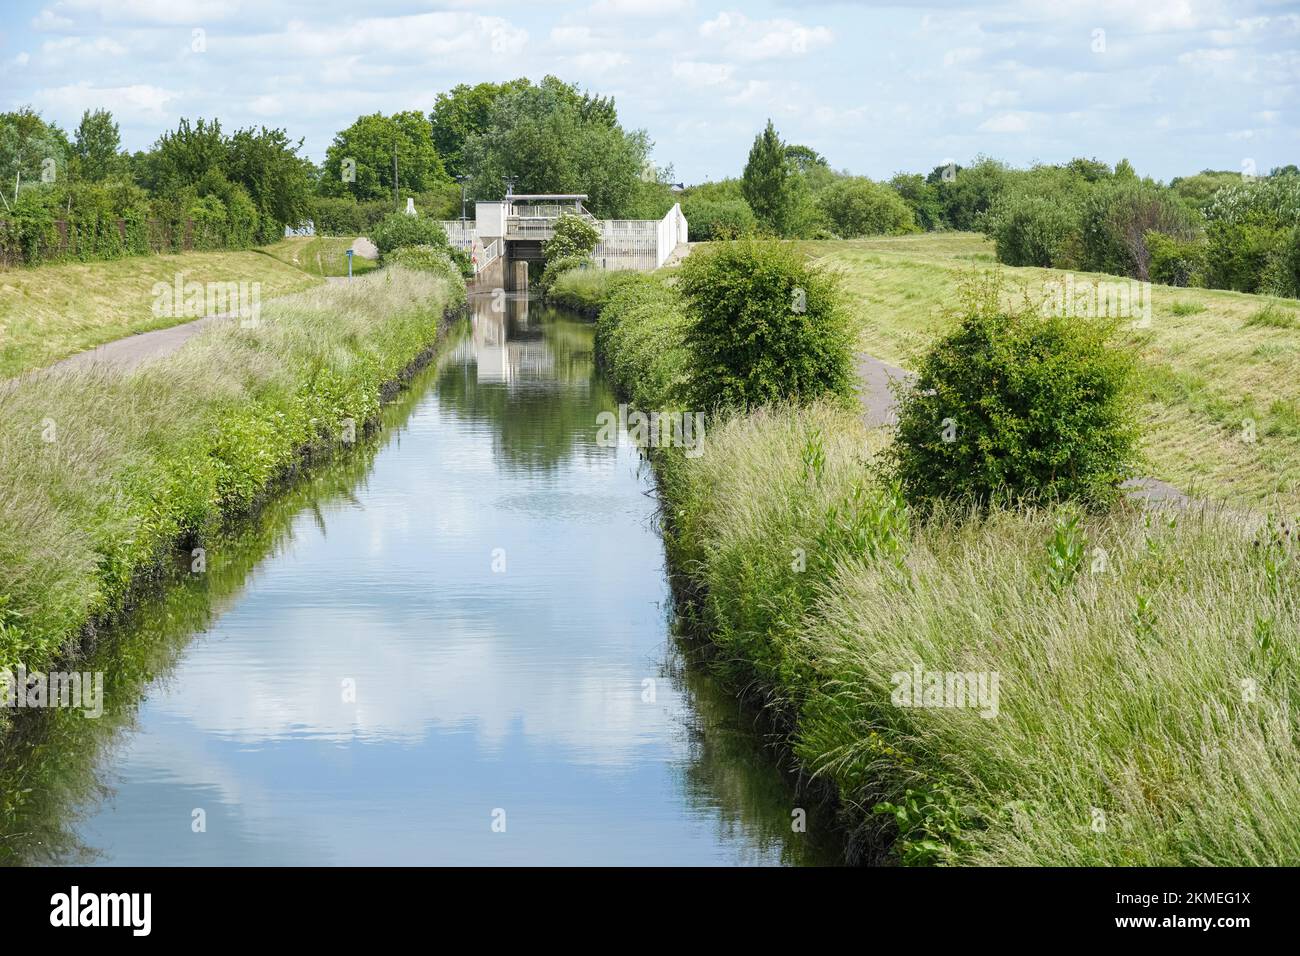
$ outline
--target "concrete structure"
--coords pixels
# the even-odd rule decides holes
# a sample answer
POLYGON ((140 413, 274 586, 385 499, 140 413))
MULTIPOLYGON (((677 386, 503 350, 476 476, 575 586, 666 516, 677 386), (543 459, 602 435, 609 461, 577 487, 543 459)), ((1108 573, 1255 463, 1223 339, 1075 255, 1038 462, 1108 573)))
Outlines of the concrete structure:
POLYGON ((442 223, 453 246, 472 252, 480 286, 498 282, 506 290, 525 291, 530 269, 540 270, 544 261, 543 242, 553 237, 555 223, 561 215, 576 215, 588 220, 602 235, 592 255, 597 266, 604 269, 649 271, 660 267, 681 246, 687 242, 688 224, 677 203, 662 220, 599 220, 582 206, 585 194, 513 194, 498 202, 475 202, 475 220, 449 220, 442 223), (493 266, 499 258, 503 265, 493 266))

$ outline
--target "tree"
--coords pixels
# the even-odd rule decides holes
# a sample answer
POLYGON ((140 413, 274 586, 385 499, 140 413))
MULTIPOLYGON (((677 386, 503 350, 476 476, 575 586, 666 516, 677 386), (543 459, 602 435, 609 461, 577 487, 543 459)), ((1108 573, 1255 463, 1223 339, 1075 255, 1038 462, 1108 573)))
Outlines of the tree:
POLYGON ((751 149, 742 179, 744 197, 761 223, 778 235, 784 234, 788 223, 792 202, 789 165, 785 149, 770 118, 763 133, 757 136, 751 149))
POLYGON ((888 183, 911 208, 918 224, 927 231, 940 228, 942 224, 942 214, 937 185, 930 183, 920 174, 897 173, 888 183))
POLYGON ((118 124, 114 122, 111 112, 101 109, 84 111, 74 136, 73 153, 78 162, 78 173, 83 179, 98 182, 120 175, 124 165, 119 154, 120 136, 118 124))
POLYGON ((531 86, 529 79, 521 78, 501 83, 484 82, 475 85, 459 84, 448 93, 439 93, 430 116, 432 142, 442 159, 448 173, 453 176, 464 173, 462 154, 465 142, 471 137, 482 133, 488 128, 493 107, 502 96, 531 86))
POLYGON ((434 145, 430 126, 424 114, 418 111, 406 111, 387 116, 377 113, 360 117, 348 128, 338 133, 327 151, 318 188, 323 195, 352 196, 360 200, 392 199, 395 195, 425 192, 448 184, 450 180, 434 145), (396 158, 397 189, 394 188, 394 158, 396 158))
POLYGON ((980 217, 987 211, 1004 188, 1008 179, 1008 170, 1001 162, 980 156, 970 167, 936 167, 927 177, 927 182, 937 187, 944 224, 953 229, 962 230, 974 230, 980 228, 980 217))
POLYGON ((280 232, 285 225, 297 225, 309 216, 311 184, 311 163, 298 155, 303 141, 292 142, 284 130, 262 127, 238 130, 227 143, 226 176, 246 189, 257 208, 262 226, 259 237, 265 242, 277 237, 270 231, 280 232))
POLYGON ((4 188, 0 190, 0 196, 6 208, 17 202, 19 193, 24 187, 40 182, 44 170, 52 169, 57 180, 65 170, 70 147, 66 137, 56 125, 47 123, 28 106, 17 111, 0 114, 0 176, 4 176, 4 188), (12 182, 12 192, 8 187, 12 182))
POLYGON ((804 174, 815 168, 829 169, 829 165, 825 157, 811 148, 800 144, 787 144, 785 148, 786 156, 794 170, 799 173, 804 174))
POLYGON ((599 216, 621 217, 641 193, 640 184, 650 147, 645 131, 626 131, 616 122, 612 101, 579 93, 575 87, 548 75, 539 85, 520 88, 501 96, 493 106, 487 126, 466 141, 461 160, 471 177, 475 196, 485 199, 503 196, 505 178, 514 178, 517 192, 536 193, 586 193, 588 207, 599 216))
POLYGON ((198 183, 211 170, 224 171, 227 158, 226 140, 218 119, 209 122, 201 117, 192 123, 188 118, 181 118, 175 132, 162 133, 146 160, 146 186, 155 193, 173 192, 198 183))

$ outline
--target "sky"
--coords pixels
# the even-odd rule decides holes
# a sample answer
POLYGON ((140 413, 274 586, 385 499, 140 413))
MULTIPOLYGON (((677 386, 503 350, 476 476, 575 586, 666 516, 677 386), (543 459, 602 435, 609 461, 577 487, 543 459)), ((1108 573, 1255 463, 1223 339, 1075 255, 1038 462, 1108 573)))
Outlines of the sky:
POLYGON ((29 105, 70 131, 86 108, 112 109, 129 150, 144 149, 182 116, 218 117, 227 129, 253 125, 284 126, 318 162, 335 133, 364 113, 431 108, 437 94, 458 84, 551 74, 615 99, 624 125, 649 131, 656 161, 687 183, 739 174, 755 135, 770 116, 784 140, 814 147, 836 168, 879 178, 988 155, 1019 165, 1092 156, 1111 164, 1128 157, 1140 173, 1165 180, 1209 168, 1263 172, 1300 159, 1300 0, 1024 0, 971 4, 942 0, 737 2, 733 0, 457 0, 442 3, 237 0, 5 0, 0 26, 0 111, 29 105))

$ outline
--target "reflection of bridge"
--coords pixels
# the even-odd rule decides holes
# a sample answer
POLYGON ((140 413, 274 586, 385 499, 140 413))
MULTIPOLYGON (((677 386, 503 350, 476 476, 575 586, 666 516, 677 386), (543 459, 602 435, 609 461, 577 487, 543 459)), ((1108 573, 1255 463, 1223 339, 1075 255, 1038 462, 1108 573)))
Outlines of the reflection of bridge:
POLYGON ((459 362, 473 358, 479 383, 503 383, 509 385, 552 381, 555 377, 555 360, 551 349, 539 331, 531 335, 526 333, 529 327, 528 298, 523 296, 508 297, 498 302, 487 296, 476 296, 471 299, 473 314, 470 336, 461 342, 454 354, 459 362))
POLYGON ((599 220, 582 206, 585 194, 510 195, 500 202, 476 202, 476 220, 453 220, 442 223, 453 245, 472 252, 479 277, 478 286, 522 290, 527 287, 529 262, 539 268, 544 259, 542 243, 553 237, 555 224, 561 215, 575 215, 587 220, 602 234, 592 256, 599 269, 648 271, 662 266, 672 253, 687 240, 687 223, 677 203, 662 220, 599 220))

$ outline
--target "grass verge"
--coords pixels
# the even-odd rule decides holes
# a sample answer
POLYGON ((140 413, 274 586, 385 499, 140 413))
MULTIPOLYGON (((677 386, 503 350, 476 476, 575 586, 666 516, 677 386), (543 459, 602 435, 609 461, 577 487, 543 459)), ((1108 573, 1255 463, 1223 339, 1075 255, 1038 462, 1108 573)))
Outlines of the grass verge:
POLYGON ((636 280, 637 273, 590 268, 586 269, 572 269, 561 274, 547 291, 546 298, 548 302, 590 316, 598 314, 609 297, 623 284, 636 280))
MULTIPOLYGON (((338 277, 348 275, 347 251, 356 239, 352 237, 317 236, 313 237, 290 237, 258 250, 271 257, 317 277, 338 277)), ((379 265, 377 261, 354 255, 352 266, 354 276, 377 269, 379 265)))
POLYGON ((197 283, 261 282, 261 302, 312 287, 321 281, 288 264, 254 251, 221 251, 138 257, 91 263, 62 263, 0 271, 0 380, 47 366, 65 357, 126 336, 190 321, 186 316, 158 316, 153 313, 155 283, 197 283))
MULTIPOLYGON (((923 518, 912 512, 874 466, 888 433, 867 429, 857 414, 827 404, 772 408, 710 422, 702 456, 690 457, 673 448, 655 451, 669 560, 681 607, 707 639, 710 664, 736 690, 766 707, 803 769, 837 793, 856 855, 916 864, 987 865, 1283 865, 1300 860, 1300 646, 1300 543, 1294 525, 1244 526, 1240 515, 1200 508, 1177 517, 1147 514, 1130 505, 1093 517, 1058 508, 967 513, 943 509, 923 518)), ((640 383, 648 407, 671 408, 680 332, 648 291, 614 295, 601 316, 598 349, 625 391, 640 383)))
POLYGON ((324 286, 264 307, 258 326, 246 329, 235 321, 216 324, 173 353, 124 376, 98 369, 54 369, 0 385, 0 495, 8 504, 0 513, 0 667, 39 669, 75 651, 77 639, 127 603, 134 588, 179 545, 192 549, 230 517, 247 511, 314 449, 338 446, 376 416, 385 391, 434 346, 446 308, 464 301, 464 286, 458 279, 394 267, 347 284, 324 286))
MULTIPOLYGON (((1129 332, 1130 343, 1139 351, 1144 455, 1151 473, 1198 497, 1264 504, 1278 499, 1291 511, 1300 510, 1300 347, 1295 312, 1265 297, 1226 291, 1153 285, 1150 325, 1129 332)), ((915 236, 800 244, 811 257, 841 273, 858 326, 860 351, 906 368, 914 368, 928 347, 955 324, 950 309, 962 278, 973 269, 997 268, 1005 274, 1007 299, 1019 301, 1026 292, 1040 298, 1045 282, 1061 282, 1065 273, 1048 269, 995 266, 991 243, 976 234, 938 233, 915 236)), ((1075 281, 1115 281, 1115 277, 1079 273, 1075 281)))

